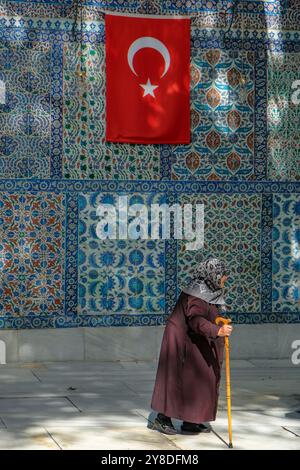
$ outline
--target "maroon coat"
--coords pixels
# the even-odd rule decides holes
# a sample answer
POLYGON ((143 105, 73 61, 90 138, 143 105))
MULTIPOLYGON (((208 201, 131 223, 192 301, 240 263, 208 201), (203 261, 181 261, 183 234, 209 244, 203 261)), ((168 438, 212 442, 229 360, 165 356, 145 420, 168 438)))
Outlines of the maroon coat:
POLYGON ((151 405, 152 409, 172 418, 195 423, 214 421, 216 417, 224 344, 224 337, 217 337, 220 326, 215 325, 215 319, 219 314, 218 306, 181 292, 173 312, 167 321, 162 342, 158 367, 151 405))

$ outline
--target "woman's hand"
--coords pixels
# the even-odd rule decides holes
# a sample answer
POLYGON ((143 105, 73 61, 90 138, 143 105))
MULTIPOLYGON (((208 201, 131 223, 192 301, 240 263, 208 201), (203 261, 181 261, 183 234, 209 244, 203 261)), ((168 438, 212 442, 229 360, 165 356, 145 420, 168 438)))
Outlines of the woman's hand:
POLYGON ((230 336, 232 332, 233 328, 231 325, 223 325, 220 329, 218 333, 218 336, 224 337, 226 336, 230 336))

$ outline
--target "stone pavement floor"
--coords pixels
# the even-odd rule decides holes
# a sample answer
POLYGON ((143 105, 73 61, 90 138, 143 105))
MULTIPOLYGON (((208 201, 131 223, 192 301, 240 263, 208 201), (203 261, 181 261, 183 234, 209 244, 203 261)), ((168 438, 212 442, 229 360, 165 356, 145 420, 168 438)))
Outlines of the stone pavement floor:
MULTIPOLYGON (((157 363, 141 362, 99 363, 95 362, 59 362, 0 366, 0 449, 22 450, 26 449, 65 450, 73 449, 114 450, 206 450, 226 450, 227 434, 227 417, 225 391, 225 370, 223 374, 217 420, 212 424, 214 432, 192 436, 181 435, 167 436, 148 428, 150 422, 156 415, 149 409, 157 363)), ((300 366, 293 366, 289 360, 243 360, 231 362, 233 435, 235 449, 300 449, 300 366)), ((180 422, 175 421, 176 428, 180 429, 180 422)))

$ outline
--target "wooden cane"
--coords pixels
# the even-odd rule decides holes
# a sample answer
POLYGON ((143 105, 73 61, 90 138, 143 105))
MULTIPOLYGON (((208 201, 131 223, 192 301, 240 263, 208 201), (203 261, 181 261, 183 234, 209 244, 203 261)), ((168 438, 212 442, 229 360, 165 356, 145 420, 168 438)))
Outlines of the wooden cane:
MULTIPOLYGON (((229 340, 228 336, 225 336, 225 343, 226 365, 226 395, 227 403, 228 423, 229 443, 228 447, 233 449, 232 436, 232 428, 231 405, 231 396, 230 373, 230 368, 229 345, 229 340)), ((222 323, 226 325, 231 323, 231 319, 226 319, 222 317, 217 317, 215 321, 217 325, 220 323, 222 323)))

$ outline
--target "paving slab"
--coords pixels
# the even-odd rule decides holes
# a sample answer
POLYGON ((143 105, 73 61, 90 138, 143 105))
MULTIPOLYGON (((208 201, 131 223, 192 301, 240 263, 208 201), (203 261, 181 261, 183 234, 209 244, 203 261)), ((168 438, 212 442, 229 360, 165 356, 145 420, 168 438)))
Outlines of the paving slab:
POLYGON ((82 412, 77 414, 70 414, 58 413, 52 416, 44 414, 36 415, 22 415, 20 416, 11 414, 2 416, 6 428, 11 429, 29 428, 33 426, 41 426, 45 429, 49 427, 59 427, 68 428, 70 433, 72 433, 72 429, 78 427, 93 427, 97 429, 106 429, 113 424, 116 427, 125 425, 133 427, 139 423, 146 426, 147 420, 132 408, 131 413, 125 414, 114 412, 108 409, 105 413, 101 412, 94 412, 90 413, 86 412, 82 412))
POLYGON ((42 363, 44 369, 56 371, 71 371, 72 373, 76 371, 97 370, 105 371, 105 370, 114 372, 118 370, 123 370, 122 362, 118 361, 103 362, 91 361, 84 361, 78 362, 74 361, 74 362, 69 361, 67 362, 46 362, 42 363))
POLYGON ((267 360, 261 359, 250 359, 249 361, 253 366, 265 369, 269 369, 274 368, 276 369, 281 368, 290 368, 294 370, 298 369, 300 375, 300 367, 298 366, 293 365, 293 364, 290 357, 285 359, 271 359, 267 360))
POLYGON ((40 380, 33 374, 31 369, 25 369, 17 367, 6 367, 2 365, 0 369, 0 383, 10 384, 14 384, 17 380, 18 383, 36 383, 40 380))
POLYGON ((282 428, 289 432, 293 434, 300 439, 300 424, 296 425, 290 424, 292 425, 287 424, 282 428))
POLYGON ((0 429, 0 450, 59 450, 59 446, 55 442, 46 430, 42 428, 33 428, 31 429, 24 429, 14 430, 4 429, 0 429))
POLYGON ((0 398, 0 413, 1 419, 7 428, 13 426, 24 425, 24 423, 41 423, 46 418, 54 416, 58 416, 62 419, 67 419, 71 416, 80 412, 67 398, 59 398, 55 397, 51 398, 23 398, 0 398))
POLYGON ((145 425, 126 426, 114 424, 110 424, 105 428, 100 429, 92 427, 73 427, 71 432, 69 428, 59 427, 47 427, 48 432, 63 450, 142 450, 164 450, 173 451, 178 450, 176 444, 162 434, 157 432, 149 431, 145 425))
POLYGON ((0 414, 20 414, 24 413, 43 414, 52 414, 57 411, 67 413, 73 413, 78 411, 76 409, 67 398, 25 398, 21 398, 0 398, 0 414))
MULTIPOLYGON (((216 422, 212 423, 213 432, 196 436, 185 436, 180 433, 180 421, 174 421, 179 433, 175 436, 166 436, 150 429, 149 424, 156 416, 150 405, 157 366, 156 362, 137 362, 133 361, 109 363, 85 362, 70 362, 60 363, 28 363, 23 366, 0 366, 0 448, 25 449, 116 449, 180 450, 226 449, 227 435, 226 383, 224 371, 220 389, 219 409, 216 422)), ((271 361, 244 361, 233 361, 231 372, 232 382, 232 411, 235 449, 300 449, 300 399, 299 384, 300 368, 287 366, 287 361, 278 361, 278 367, 271 361)))
POLYGON ((102 413, 109 412, 116 415, 121 414, 130 414, 134 404, 134 409, 144 405, 145 401, 144 402, 143 398, 129 396, 127 398, 121 395, 110 396, 108 395, 104 396, 93 394, 89 396, 85 395, 73 395, 69 397, 70 401, 82 412, 98 412, 102 413))
MULTIPOLYGON (((279 422, 275 419, 266 419, 265 415, 259 413, 255 414, 250 414, 247 412, 234 413, 232 422, 233 432, 233 442, 236 449, 244 450, 246 449, 253 450, 257 449, 264 450, 300 450, 300 438, 297 438, 292 434, 284 430, 279 422)), ((219 412, 216 422, 213 425, 214 432, 228 442, 228 424, 226 412, 219 412)))

